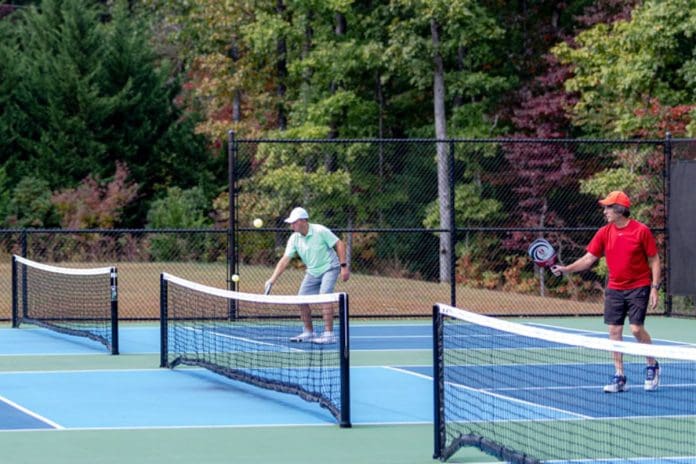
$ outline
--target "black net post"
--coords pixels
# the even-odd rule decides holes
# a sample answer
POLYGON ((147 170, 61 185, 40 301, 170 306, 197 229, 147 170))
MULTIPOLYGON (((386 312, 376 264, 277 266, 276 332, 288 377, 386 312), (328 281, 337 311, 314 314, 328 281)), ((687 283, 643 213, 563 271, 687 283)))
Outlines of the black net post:
POLYGON ((18 295, 17 272, 17 264, 16 258, 13 254, 12 259, 12 327, 16 329, 19 325, 18 308, 18 295))
POLYGON ((439 310, 439 305, 435 304, 433 308, 432 316, 433 320, 433 374, 434 426, 434 459, 444 459, 442 451, 445 441, 445 432, 444 423, 442 419, 444 412, 443 407, 444 403, 443 380, 444 369, 443 365, 442 348, 442 317, 439 310))
POLYGON ((116 267, 112 267, 110 276, 111 298, 111 336, 112 340, 111 345, 111 354, 115 355, 119 354, 118 320, 118 276, 116 267))
POLYGON ((349 334, 349 306, 347 294, 342 294, 339 298, 339 313, 341 330, 339 335, 340 351, 341 391, 341 402, 340 427, 345 428, 351 427, 350 400, 350 357, 349 334))
POLYGON ((168 356, 168 312, 167 303, 168 299, 167 294, 167 281, 162 273, 160 276, 160 367, 169 367, 168 356))
MULTIPOLYGON (((17 323, 16 328, 20 325, 22 320, 26 319, 28 316, 28 310, 27 277, 27 267, 25 263, 20 263, 22 267, 21 268, 21 280, 22 278, 21 287, 21 317, 19 313, 20 308, 17 308, 17 323)), ((23 235, 23 244, 26 245, 26 235, 23 235)), ((24 253, 27 250, 23 250, 24 253)))

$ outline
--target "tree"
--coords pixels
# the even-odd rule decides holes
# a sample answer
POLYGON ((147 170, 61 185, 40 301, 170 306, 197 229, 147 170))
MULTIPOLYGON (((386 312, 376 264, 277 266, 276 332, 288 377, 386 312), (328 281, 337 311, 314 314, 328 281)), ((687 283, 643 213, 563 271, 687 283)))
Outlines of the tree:
MULTIPOLYGON (((25 8, 12 14, 12 25, 0 24, 3 41, 0 45, 0 56, 9 57, 8 61, 0 63, 0 75, 9 76, 15 87, 7 99, 0 100, 0 154, 13 180, 32 174, 47 180, 52 188, 73 186, 90 174, 104 179, 117 161, 127 163, 146 200, 163 185, 174 182, 184 185, 201 182, 212 168, 202 139, 194 136, 191 122, 173 102, 180 88, 172 76, 166 61, 160 61, 149 45, 149 29, 129 12, 126 0, 118 0, 111 8, 90 0, 44 0, 39 7, 25 8)), ((144 214, 136 209, 127 214, 130 223, 136 226, 144 214)))
MULTIPOLYGON (((622 0, 602 0, 586 6, 579 2, 564 3, 552 2, 540 2, 523 11, 516 20, 527 24, 525 29, 535 33, 525 35, 523 42, 524 52, 516 55, 526 58, 520 64, 528 77, 516 94, 517 104, 509 111, 503 111, 503 117, 508 117, 516 129, 511 135, 520 138, 569 138, 576 134, 568 109, 577 103, 578 95, 565 89, 565 82, 573 76, 571 65, 562 63, 550 50, 552 46, 560 42, 572 43, 572 34, 579 28, 588 28, 598 24, 607 24, 628 19, 635 2, 622 0), (548 9, 551 14, 539 14, 541 9, 548 9)), ((564 187, 575 185, 582 169, 575 153, 576 148, 569 144, 545 145, 529 144, 511 144, 506 147, 507 158, 518 182, 512 188, 521 199, 519 203, 521 214, 515 220, 517 224, 528 227, 564 226, 563 210, 557 211, 558 207, 574 203, 575 199, 565 196, 564 187)), ((507 245, 515 249, 525 246, 529 239, 522 233, 516 233, 507 245)))
POLYGON ((0 221, 4 222, 7 217, 10 206, 11 194, 8 178, 5 167, 0 167, 0 221))
MULTIPOLYGON (((693 38, 696 31, 696 19, 693 0, 648 0, 635 8, 630 16, 611 24, 598 24, 577 36, 574 44, 563 43, 553 50, 562 63, 572 66, 573 76, 566 81, 566 90, 577 93, 578 99, 572 110, 573 122, 586 132, 602 136, 640 137, 663 138, 667 130, 678 136, 693 134, 696 127, 696 58, 693 54, 693 38)), ((663 206, 659 179, 664 168, 661 155, 655 156, 656 147, 647 146, 610 153, 608 168, 582 181, 582 191, 598 195, 610 190, 625 189, 644 210, 635 212, 638 217, 657 226, 661 226, 663 206)))
POLYGON ((53 195, 52 202, 61 218, 60 225, 65 228, 71 229, 94 228, 112 228, 120 223, 124 209, 137 195, 138 185, 127 181, 129 171, 123 163, 117 163, 113 178, 107 181, 103 181, 90 175, 81 182, 76 188, 63 190, 53 195))
POLYGON ((154 201, 147 215, 149 228, 195 228, 210 225, 212 219, 207 215, 209 208, 208 203, 205 196, 200 188, 196 187, 190 189, 184 190, 178 187, 172 187, 167 189, 166 195, 154 201))
POLYGON ((12 192, 8 208, 8 215, 6 220, 7 226, 18 228, 29 228, 54 227, 58 225, 58 218, 54 207, 51 201, 51 191, 48 182, 42 179, 30 176, 26 176, 19 181, 15 186, 12 192))
POLYGON ((576 36, 576 46, 563 43, 553 50, 563 63, 572 65, 574 75, 566 81, 566 90, 578 93, 579 98, 573 109, 574 123, 597 135, 629 137, 662 136, 655 128, 670 130, 678 135, 695 130, 693 120, 696 97, 696 58, 693 54, 693 38, 696 31, 696 19, 693 0, 648 0, 633 10, 631 18, 610 24, 599 24, 576 36), (681 120, 661 126, 660 121, 667 122, 678 113, 681 120), (686 104, 691 110, 674 112, 670 110, 686 104))
POLYGON ((166 0, 142 0, 145 10, 155 19, 157 34, 162 39, 159 47, 175 60, 186 76, 184 102, 201 113, 204 117, 196 126, 196 131, 207 138, 212 147, 219 150, 223 147, 227 132, 231 129, 243 136, 252 137, 264 130, 272 130, 278 127, 278 109, 282 106, 277 92, 279 88, 277 60, 279 40, 286 32, 285 20, 278 14, 276 1, 260 0, 240 0, 236 1, 200 0, 193 2, 182 2, 166 0))
MULTIPOLYGON (((453 80, 459 77, 457 72, 446 73, 446 69, 453 69, 448 64, 459 58, 455 52, 466 50, 469 67, 463 73, 467 78, 459 78, 455 82, 469 85, 456 88, 455 95, 469 93, 472 101, 478 97, 477 87, 488 81, 488 76, 477 69, 489 56, 488 43, 503 34, 503 30, 495 24, 494 20, 478 2, 469 0, 446 1, 398 0, 390 3, 397 13, 391 27, 389 54, 394 59, 392 66, 405 71, 412 85, 420 89, 432 87, 434 134, 436 139, 443 140, 448 138, 446 107, 446 82, 448 78, 453 80)), ((448 230, 452 227, 449 212, 454 206, 450 204, 449 191, 449 175, 452 168, 448 144, 436 142, 439 217, 441 229, 448 230)), ((440 282, 446 282, 450 280, 451 258, 454 251, 450 234, 440 234, 440 282)))
MULTIPOLYGON (((148 227, 157 229, 166 228, 197 228, 202 229, 210 226, 213 220, 207 215, 210 208, 205 195, 199 187, 183 190, 177 186, 167 189, 166 195, 153 201, 152 205, 147 215, 148 227)), ((209 255, 210 247, 210 239, 207 235, 193 233, 186 236, 180 233, 173 234, 156 234, 151 237, 151 251, 154 258, 160 261, 197 258, 204 256, 213 257, 209 255)))

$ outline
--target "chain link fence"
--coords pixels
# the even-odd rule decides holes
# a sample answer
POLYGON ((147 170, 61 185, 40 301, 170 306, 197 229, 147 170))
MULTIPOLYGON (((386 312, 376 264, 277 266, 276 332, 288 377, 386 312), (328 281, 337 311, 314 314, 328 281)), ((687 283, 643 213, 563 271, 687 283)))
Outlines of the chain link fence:
MULTIPOLYGON (((596 201, 610 190, 625 189, 633 201, 631 216, 649 225, 657 237, 668 289, 668 231, 666 227, 670 162, 696 159, 696 142, 689 140, 619 141, 537 140, 241 140, 230 139, 230 183, 234 186, 229 205, 219 205, 220 212, 232 211, 232 218, 221 216, 217 230, 0 230, 0 319, 10 319, 10 256, 15 253, 37 261, 80 267, 115 264, 119 272, 119 310, 121 319, 157 319, 159 312, 159 274, 163 271, 212 286, 260 294, 285 246, 290 230, 283 220, 294 206, 304 206, 310 212, 310 221, 327 225, 347 243, 352 277, 336 286, 350 295, 352 317, 430 317, 433 303, 442 302, 492 315, 601 315, 607 269, 602 261, 590 271, 561 278, 533 265, 527 255, 527 247, 535 238, 544 237, 556 247, 560 260, 569 263, 583 255, 592 236, 605 222, 596 201), (256 217, 265 221, 260 229, 251 225, 256 217)), ((662 301, 655 313, 695 315, 693 296, 672 297, 662 289, 662 301)), ((274 286, 274 294, 296 294, 303 276, 302 264, 295 261, 274 286)))
POLYGON ((23 256, 35 261, 69 267, 89 267, 116 266, 118 271, 119 305, 119 318, 125 320, 159 319, 159 305, 160 273, 165 272, 216 287, 223 287, 228 273, 226 255, 229 234, 224 230, 120 230, 116 229, 98 230, 49 230, 30 229, 26 230, 0 230, 0 319, 11 318, 11 254, 23 256))
MULTIPOLYGON (((350 293, 352 315, 370 316, 427 316, 433 302, 445 302, 490 315, 564 315, 601 314, 607 270, 603 260, 590 271, 561 278, 533 265, 526 254, 529 243, 542 236, 554 244, 562 261, 568 263, 582 256, 592 236, 605 221, 596 201, 615 188, 627 191, 634 203, 630 215, 653 228, 666 271, 667 232, 665 207, 668 196, 669 161, 674 147, 675 157, 692 152, 693 141, 653 140, 631 141, 603 140, 283 140, 237 140, 230 134, 231 181, 236 186, 233 201, 235 237, 234 261, 239 263, 240 289, 254 289, 281 255, 289 232, 281 220, 296 205, 309 209, 310 221, 328 225, 348 243, 353 278, 337 287, 350 293), (254 217, 265 219, 269 229, 254 230, 251 226, 254 217)), ((689 301, 673 300, 665 291, 657 313, 692 314, 689 301)), ((296 292, 299 282, 285 280, 284 292, 296 292)))

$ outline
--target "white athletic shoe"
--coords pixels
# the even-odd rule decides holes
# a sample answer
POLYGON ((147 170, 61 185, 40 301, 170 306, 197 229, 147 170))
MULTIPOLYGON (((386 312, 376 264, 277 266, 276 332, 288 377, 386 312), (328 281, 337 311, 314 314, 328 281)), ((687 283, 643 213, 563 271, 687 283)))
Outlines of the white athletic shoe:
POLYGON ((312 343, 319 344, 332 344, 337 342, 337 338, 334 334, 333 332, 324 332, 321 336, 317 336, 312 339, 312 343))
POLYGON ((657 389, 659 385, 660 377, 660 367, 658 362, 656 361, 654 365, 646 367, 646 375, 644 385, 644 390, 649 391, 653 391, 657 389))
POLYGON ((303 331, 302 333, 298 335, 291 338, 290 339, 291 342, 309 342, 316 338, 316 334, 313 332, 303 331))

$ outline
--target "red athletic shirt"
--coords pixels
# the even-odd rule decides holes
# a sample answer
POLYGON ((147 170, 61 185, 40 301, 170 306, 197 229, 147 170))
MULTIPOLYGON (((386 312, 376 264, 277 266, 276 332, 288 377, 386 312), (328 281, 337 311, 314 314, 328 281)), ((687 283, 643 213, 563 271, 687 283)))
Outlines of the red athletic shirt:
POLYGON ((609 272, 609 281, 607 287, 611 289, 622 290, 627 290, 651 285, 652 274, 646 258, 657 255, 657 249, 654 237, 650 230, 646 225, 631 219, 624 228, 618 228, 613 224, 609 224, 599 229, 587 247, 587 251, 597 257, 605 256, 609 272))

